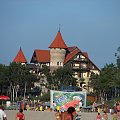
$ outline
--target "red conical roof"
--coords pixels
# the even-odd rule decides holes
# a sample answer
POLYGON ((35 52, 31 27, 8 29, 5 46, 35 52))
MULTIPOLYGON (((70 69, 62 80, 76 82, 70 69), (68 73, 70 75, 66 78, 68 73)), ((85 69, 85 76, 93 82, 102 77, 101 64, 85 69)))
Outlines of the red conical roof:
POLYGON ((59 30, 54 40, 49 47, 50 48, 61 48, 66 49, 67 47, 67 46, 64 41, 60 32, 59 30))
POLYGON ((20 49, 17 54, 13 61, 13 62, 26 63, 27 61, 21 48, 20 49))

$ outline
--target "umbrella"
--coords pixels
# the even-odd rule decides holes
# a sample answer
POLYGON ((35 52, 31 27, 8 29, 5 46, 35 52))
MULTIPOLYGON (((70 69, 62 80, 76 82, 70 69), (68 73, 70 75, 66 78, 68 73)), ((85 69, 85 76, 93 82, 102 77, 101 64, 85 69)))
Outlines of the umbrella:
POLYGON ((9 97, 4 95, 0 95, 0 100, 9 100, 10 98, 9 97))

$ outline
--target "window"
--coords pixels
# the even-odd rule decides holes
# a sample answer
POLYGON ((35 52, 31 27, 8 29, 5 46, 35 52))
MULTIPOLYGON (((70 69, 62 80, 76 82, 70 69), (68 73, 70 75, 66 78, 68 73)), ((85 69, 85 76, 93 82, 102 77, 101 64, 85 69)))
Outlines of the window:
POLYGON ((59 66, 59 62, 57 62, 57 66, 59 66))

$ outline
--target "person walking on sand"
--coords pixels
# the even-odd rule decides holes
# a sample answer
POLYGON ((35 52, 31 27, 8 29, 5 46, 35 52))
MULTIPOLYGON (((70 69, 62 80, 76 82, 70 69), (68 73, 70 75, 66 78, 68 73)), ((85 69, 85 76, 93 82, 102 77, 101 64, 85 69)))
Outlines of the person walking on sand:
POLYGON ((7 120, 7 118, 6 114, 3 109, 2 105, 0 105, 0 120, 7 120))
POLYGON ((98 113, 96 120, 101 120, 101 116, 99 112, 98 113))
POLYGON ((61 120, 61 115, 58 109, 55 114, 55 116, 56 120, 61 120))
POLYGON ((120 120, 120 103, 119 101, 116 105, 117 115, 117 119, 120 120))
POLYGON ((113 115, 113 120, 117 120, 117 112, 115 111, 113 115))
POLYGON ((53 103, 53 110, 56 111, 56 106, 57 106, 54 100, 53 103))
POLYGON ((104 112, 102 119, 103 120, 108 120, 108 116, 107 112, 104 112))
POLYGON ((69 107, 67 111, 67 113, 65 113, 64 118, 61 119, 63 120, 80 120, 80 118, 76 112, 75 108, 73 107, 69 107))
POLYGON ((16 120, 25 120, 25 115, 23 114, 23 110, 21 108, 18 113, 16 115, 16 120))

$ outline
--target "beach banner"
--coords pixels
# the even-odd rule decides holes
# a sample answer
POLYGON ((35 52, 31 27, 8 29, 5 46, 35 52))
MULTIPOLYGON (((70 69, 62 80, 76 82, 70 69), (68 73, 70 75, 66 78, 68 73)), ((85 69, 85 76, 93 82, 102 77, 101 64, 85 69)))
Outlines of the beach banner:
POLYGON ((79 106, 79 103, 82 102, 82 107, 86 107, 86 92, 69 92, 59 91, 51 90, 50 93, 51 104, 51 108, 53 108, 53 102, 56 103, 56 106, 60 106, 60 110, 61 109, 67 110, 68 107, 73 106, 74 107, 75 106, 79 106))

